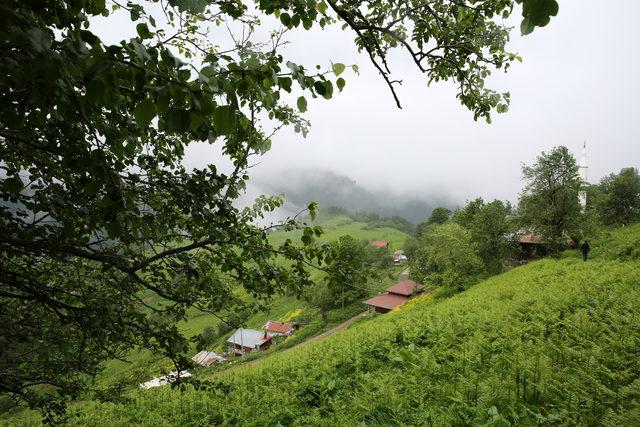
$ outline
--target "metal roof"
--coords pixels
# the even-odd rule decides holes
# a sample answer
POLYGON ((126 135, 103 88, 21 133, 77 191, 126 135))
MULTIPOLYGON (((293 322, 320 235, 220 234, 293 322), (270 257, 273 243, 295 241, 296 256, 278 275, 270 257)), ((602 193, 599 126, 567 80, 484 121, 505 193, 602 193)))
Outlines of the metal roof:
POLYGON ((282 334, 288 334, 295 330, 294 325, 289 323, 284 323, 270 320, 265 324, 264 329, 268 332, 274 332, 282 334))
POLYGON ((529 234, 521 235, 519 238, 519 242, 522 243, 542 244, 546 243, 545 242, 542 236, 535 234, 531 233, 529 234))
POLYGON ((406 296, 410 296, 419 291, 423 290, 424 286, 417 283, 411 280, 407 279, 401 281, 387 289, 389 293, 401 295, 406 296))
POLYGON ((218 355, 214 352, 206 351, 201 351, 195 355, 192 359, 197 364, 207 367, 217 362, 227 360, 223 357, 218 355))
POLYGON ((386 293, 386 294, 379 295, 364 301, 362 303, 376 307, 388 309, 392 309, 409 301, 409 298, 402 296, 394 294, 390 294, 386 293))
POLYGON ((372 240, 371 245, 378 247, 388 247, 389 243, 385 241, 373 241, 372 240))
POLYGON ((236 330, 232 336, 228 338, 226 342, 232 344, 236 344, 244 347, 251 348, 256 348, 260 346, 271 339, 271 336, 267 335, 262 331, 241 328, 236 330))

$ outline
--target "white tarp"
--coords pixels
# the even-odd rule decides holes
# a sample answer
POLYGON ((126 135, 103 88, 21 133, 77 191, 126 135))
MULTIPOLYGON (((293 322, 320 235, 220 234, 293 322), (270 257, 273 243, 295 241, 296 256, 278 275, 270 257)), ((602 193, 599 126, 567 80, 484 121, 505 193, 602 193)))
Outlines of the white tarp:
MULTIPOLYGON (((140 384, 140 388, 147 389, 165 385, 175 381, 178 377, 177 371, 172 371, 166 375, 159 377, 153 379, 144 383, 140 384)), ((181 379, 182 378, 187 378, 193 375, 187 371, 181 371, 179 375, 181 379)))

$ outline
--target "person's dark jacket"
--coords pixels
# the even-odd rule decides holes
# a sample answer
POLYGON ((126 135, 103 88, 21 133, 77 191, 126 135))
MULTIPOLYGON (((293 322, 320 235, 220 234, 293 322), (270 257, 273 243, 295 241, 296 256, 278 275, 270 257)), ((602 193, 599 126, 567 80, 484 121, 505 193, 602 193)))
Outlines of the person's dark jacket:
POLYGON ((588 243, 586 242, 581 246, 581 250, 583 254, 587 254, 590 250, 590 247, 588 243))

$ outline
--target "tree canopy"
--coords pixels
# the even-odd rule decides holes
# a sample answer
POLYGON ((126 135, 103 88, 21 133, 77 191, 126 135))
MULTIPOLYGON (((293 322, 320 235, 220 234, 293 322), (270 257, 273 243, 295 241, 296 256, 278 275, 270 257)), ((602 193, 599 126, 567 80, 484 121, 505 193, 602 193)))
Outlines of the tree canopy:
POLYGON ((445 207, 436 207, 432 212, 426 221, 426 225, 439 224, 443 224, 451 218, 452 212, 451 210, 445 207))
POLYGON ((532 166, 522 166, 523 177, 527 183, 520 198, 519 207, 519 213, 524 226, 541 235, 551 250, 555 252, 561 247, 567 244, 570 237, 579 237, 582 216, 578 196, 583 184, 578 173, 578 166, 574 157, 565 146, 558 146, 547 153, 543 151, 532 166))
POLYGON ((613 173, 603 178, 598 186, 602 196, 601 202, 597 207, 600 212, 601 219, 607 224, 628 224, 633 221, 640 219, 640 176, 636 168, 624 168, 617 174, 613 173))
POLYGON ((334 301, 339 302, 344 307, 345 303, 349 303, 362 296, 366 293, 365 287, 367 280, 367 267, 365 263, 367 256, 365 249, 361 242, 348 235, 341 237, 331 244, 329 253, 327 257, 327 273, 326 280, 328 289, 331 293, 334 301))
POLYGON ((475 283, 483 270, 483 264, 478 255, 476 244, 472 242, 471 233, 461 226, 453 222, 440 225, 431 225, 424 230, 417 242, 418 246, 410 260, 411 264, 411 276, 417 281, 430 286, 443 287, 461 291, 470 285, 475 283))
MULTIPOLYGON (((240 285, 255 298, 267 298, 275 292, 299 290, 310 283, 307 265, 321 263, 325 252, 311 243, 320 230, 306 227, 301 242, 272 246, 266 237, 269 229, 255 225, 262 215, 283 203, 279 198, 259 198, 252 208, 240 208, 234 202, 245 187, 252 158, 269 150, 275 132, 286 125, 305 135, 309 124, 303 117, 311 98, 329 99, 344 88, 346 65, 336 63, 313 69, 285 58, 282 48, 287 29, 323 27, 337 22, 354 33, 356 45, 367 54, 400 105, 394 90, 399 81, 390 75, 389 53, 396 48, 406 51, 429 82, 456 81, 460 102, 478 118, 489 119, 492 111, 505 112, 510 95, 485 88, 484 81, 493 69, 506 69, 518 56, 505 50, 510 30, 500 21, 510 15, 516 2, 523 5, 523 34, 546 24, 557 11, 556 0, 489 0, 481 3, 447 0, 396 2, 379 1, 237 0, 152 0, 146 3, 97 0, 45 0, 38 3, 10 0, 0 5, 2 59, 0 66, 0 319, 4 325, 0 338, 0 391, 51 413, 61 409, 61 398, 83 394, 104 360, 124 357, 131 347, 145 347, 172 358, 178 370, 188 365, 186 340, 174 327, 190 307, 217 313, 239 304, 230 289, 240 285), (126 15, 137 36, 111 44, 93 30, 92 21, 100 16, 109 20, 126 15), (183 166, 184 153, 194 141, 212 146, 226 161, 196 169, 183 166), (277 18, 281 26, 263 41, 253 31, 269 17, 277 18), (162 306, 148 306, 141 294, 147 292, 162 299, 162 306), (152 312, 162 312, 165 322, 149 322, 152 312), (227 23, 232 34, 222 37, 227 23), (275 263, 278 256, 289 262, 275 263)), ((296 227, 294 219, 284 225, 296 227)))
POLYGON ((511 238, 514 231, 513 221, 509 218, 512 213, 511 204, 496 200, 486 203, 480 198, 471 201, 462 209, 454 213, 453 220, 470 231, 472 240, 477 248, 478 254, 482 260, 487 271, 494 274, 502 272, 502 262, 514 253, 514 243, 511 238))

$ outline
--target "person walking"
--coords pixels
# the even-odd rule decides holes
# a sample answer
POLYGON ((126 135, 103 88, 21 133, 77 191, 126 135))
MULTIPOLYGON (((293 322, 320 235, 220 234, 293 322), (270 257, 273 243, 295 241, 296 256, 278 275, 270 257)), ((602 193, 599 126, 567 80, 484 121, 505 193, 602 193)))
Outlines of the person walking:
POLYGON ((582 244, 581 249, 581 250, 583 257, 583 261, 587 261, 588 256, 590 249, 590 247, 587 241, 586 241, 582 244))

